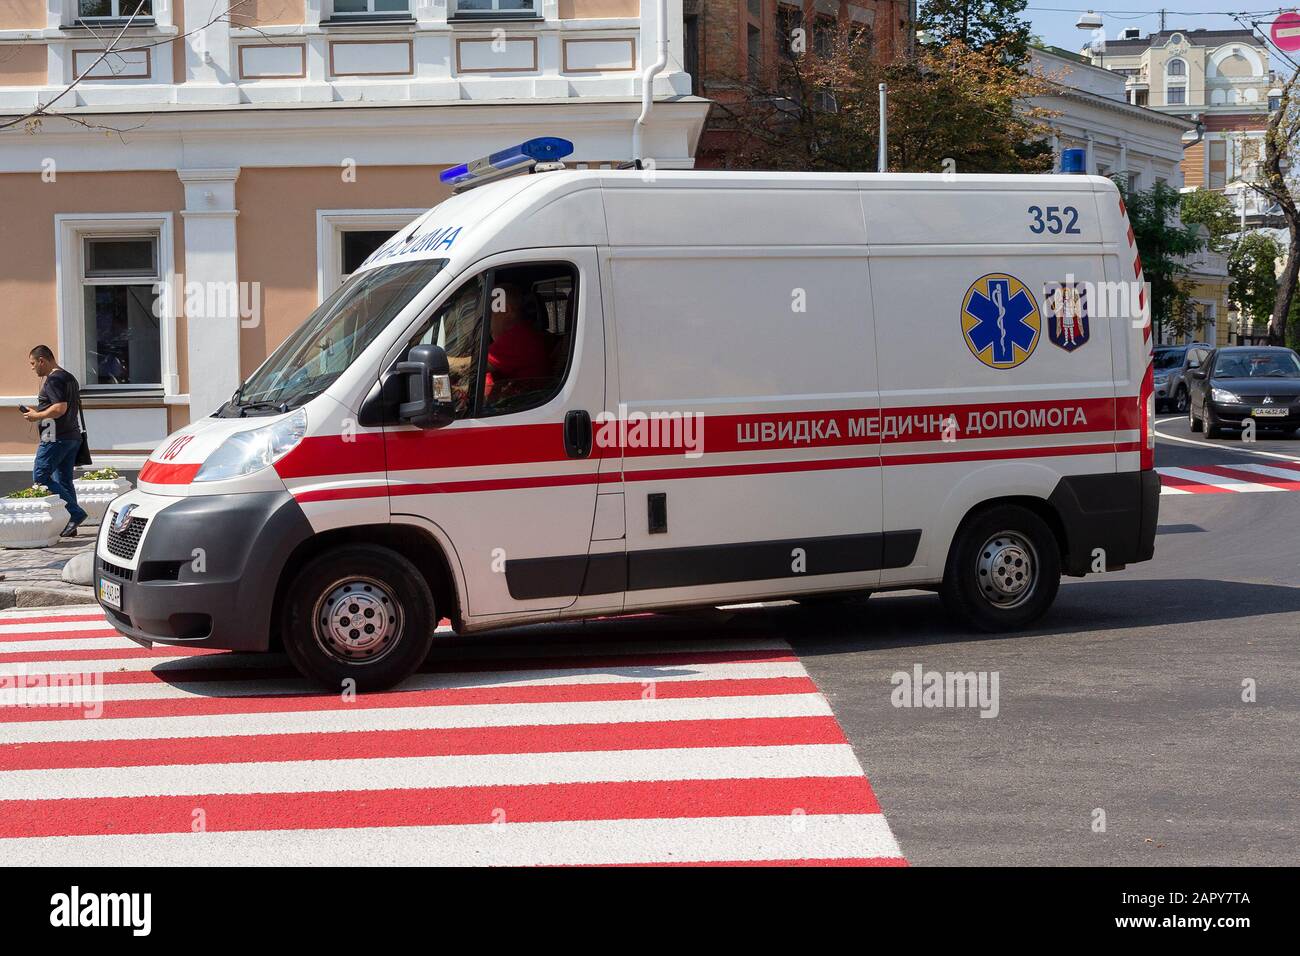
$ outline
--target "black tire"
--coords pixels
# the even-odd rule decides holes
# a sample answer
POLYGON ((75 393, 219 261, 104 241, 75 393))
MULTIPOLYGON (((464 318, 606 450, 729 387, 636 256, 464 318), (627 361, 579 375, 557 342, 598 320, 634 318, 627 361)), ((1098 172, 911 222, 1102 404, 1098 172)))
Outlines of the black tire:
POLYGON ((399 553, 378 545, 343 545, 313 558, 297 573, 285 596, 281 618, 284 649, 298 672, 332 690, 340 690, 350 678, 359 691, 383 690, 399 683, 420 668, 429 651, 438 619, 430 589, 418 569, 399 553))
POLYGON ((1210 439, 1222 438, 1225 433, 1224 429, 1214 420, 1211 410, 1207 406, 1203 408, 1203 421, 1206 437, 1210 439))
POLYGON ((1200 418, 1197 417, 1189 400, 1189 408, 1188 410, 1190 430, 1194 433, 1200 433, 1203 429, 1203 424, 1200 418))
POLYGON ((965 521, 951 547, 939 595, 947 611, 961 623, 985 632, 999 632, 1023 628, 1042 616, 1051 605, 1059 587, 1061 572, 1059 543, 1047 523, 1029 509, 1016 505, 995 505, 965 521), (1030 572, 1028 582, 1020 574, 1026 566, 1030 572))
POLYGON ((1188 411, 1190 406, 1190 398, 1187 389, 1179 386, 1173 398, 1173 405, 1177 412, 1181 414, 1188 411))

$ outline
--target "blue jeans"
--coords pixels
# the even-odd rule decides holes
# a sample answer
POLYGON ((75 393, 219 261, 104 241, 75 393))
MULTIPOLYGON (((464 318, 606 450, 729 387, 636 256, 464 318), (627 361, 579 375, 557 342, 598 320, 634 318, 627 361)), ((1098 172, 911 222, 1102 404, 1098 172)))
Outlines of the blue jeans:
POLYGON ((66 503, 70 519, 78 525, 86 519, 87 513, 78 505, 73 484, 73 470, 81 442, 79 438, 39 442, 33 466, 33 478, 35 483, 45 485, 66 503))

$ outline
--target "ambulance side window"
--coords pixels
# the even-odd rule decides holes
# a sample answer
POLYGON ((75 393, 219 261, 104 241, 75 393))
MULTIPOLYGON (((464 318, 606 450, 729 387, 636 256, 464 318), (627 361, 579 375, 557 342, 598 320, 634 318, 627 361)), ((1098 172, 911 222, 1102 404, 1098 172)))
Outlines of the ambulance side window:
POLYGON ((571 365, 576 309, 577 282, 575 269, 565 263, 544 263, 490 270, 465 282, 419 330, 407 345, 432 344, 442 347, 448 356, 457 418, 490 417, 520 412, 546 404, 559 393, 571 365))
POLYGON ((451 376, 453 397, 457 418, 473 417, 481 378, 479 372, 482 332, 483 293, 485 276, 479 275, 464 283, 417 333, 408 343, 408 347, 421 344, 429 344, 441 346, 448 357, 451 376))

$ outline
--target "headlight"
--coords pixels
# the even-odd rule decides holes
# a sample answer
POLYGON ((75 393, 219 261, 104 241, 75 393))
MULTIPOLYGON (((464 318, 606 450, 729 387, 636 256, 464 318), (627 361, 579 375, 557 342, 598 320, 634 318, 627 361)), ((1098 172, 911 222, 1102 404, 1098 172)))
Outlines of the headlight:
POLYGON ((1215 402, 1224 403, 1240 403, 1241 399, 1236 394, 1224 389, 1216 388, 1212 388, 1211 393, 1211 400, 1215 402))
POLYGON ((193 481, 211 481, 231 479, 250 474, 273 464, 299 443, 305 434, 307 426, 307 417, 304 409, 299 409, 293 414, 269 425, 240 432, 230 436, 208 457, 195 476, 193 481))

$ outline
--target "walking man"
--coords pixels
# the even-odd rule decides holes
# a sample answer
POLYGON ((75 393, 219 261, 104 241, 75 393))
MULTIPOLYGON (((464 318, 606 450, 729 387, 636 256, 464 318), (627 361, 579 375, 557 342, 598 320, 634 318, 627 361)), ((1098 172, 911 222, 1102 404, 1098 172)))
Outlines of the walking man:
POLYGON ((79 426, 80 404, 79 384, 73 375, 57 365, 52 350, 44 345, 38 345, 29 352, 29 364, 35 374, 43 379, 36 409, 21 409, 25 419, 38 424, 40 435, 33 465, 33 479, 36 484, 45 485, 65 501, 69 515, 69 520, 60 537, 76 537, 78 525, 85 521, 87 514, 78 504, 73 483, 73 471, 82 440, 79 426))

